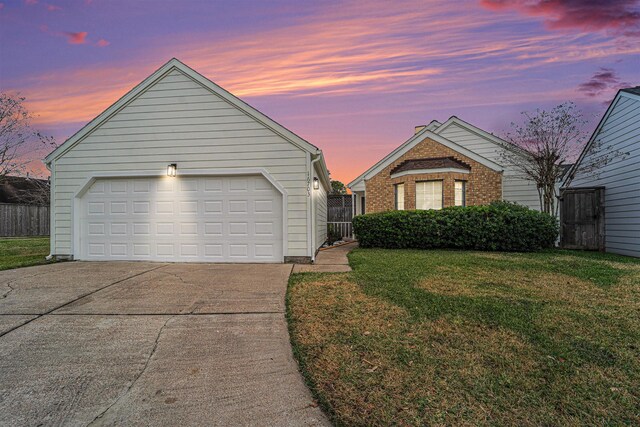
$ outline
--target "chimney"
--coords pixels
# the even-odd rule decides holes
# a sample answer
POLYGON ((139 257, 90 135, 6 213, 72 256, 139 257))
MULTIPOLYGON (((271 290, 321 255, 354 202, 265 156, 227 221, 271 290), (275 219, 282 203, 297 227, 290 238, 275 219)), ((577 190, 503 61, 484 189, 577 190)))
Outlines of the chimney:
POLYGON ((415 126, 415 128, 414 135, 418 133, 424 129, 425 127, 426 129, 426 125, 417 125, 419 126, 415 126))

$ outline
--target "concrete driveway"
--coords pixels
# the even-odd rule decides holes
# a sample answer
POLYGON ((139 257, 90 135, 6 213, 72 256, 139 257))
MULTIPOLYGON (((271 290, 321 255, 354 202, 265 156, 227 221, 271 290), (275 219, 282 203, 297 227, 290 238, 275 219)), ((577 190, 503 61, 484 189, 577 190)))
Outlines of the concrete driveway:
POLYGON ((73 262, 26 268, 0 272, 0 425, 324 425, 328 423, 306 389, 292 356, 284 313, 284 296, 291 265, 235 265, 73 262))

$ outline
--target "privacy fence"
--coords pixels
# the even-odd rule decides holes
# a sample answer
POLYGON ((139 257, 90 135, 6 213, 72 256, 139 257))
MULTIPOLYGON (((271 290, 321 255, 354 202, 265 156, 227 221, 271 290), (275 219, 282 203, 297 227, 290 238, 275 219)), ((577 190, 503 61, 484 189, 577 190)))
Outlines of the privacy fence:
POLYGON ((0 237, 48 236, 50 233, 50 213, 49 206, 23 205, 0 203, 0 237))
POLYGON ((353 237, 353 231, 352 224, 353 214, 352 199, 351 195, 329 195, 327 200, 328 206, 328 212, 327 225, 330 236, 347 237, 353 237))

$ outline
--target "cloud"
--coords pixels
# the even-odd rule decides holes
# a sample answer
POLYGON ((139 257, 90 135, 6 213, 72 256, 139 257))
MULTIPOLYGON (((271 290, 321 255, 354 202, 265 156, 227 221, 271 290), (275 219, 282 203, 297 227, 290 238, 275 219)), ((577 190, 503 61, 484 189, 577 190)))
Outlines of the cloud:
MULTIPOLYGON (((365 7, 355 1, 332 7, 326 7, 312 15, 277 28, 233 37, 203 34, 193 37, 163 39, 128 60, 115 63, 111 67, 84 65, 80 68, 56 70, 23 78, 13 84, 29 96, 31 110, 39 114, 37 122, 49 124, 80 123, 91 119, 177 52, 183 61, 238 96, 250 98, 284 96, 292 98, 313 96, 315 100, 366 96, 404 97, 403 106, 410 102, 420 104, 464 101, 464 105, 477 105, 488 102, 503 105, 517 99, 503 87, 503 81, 509 82, 526 71, 532 76, 537 70, 594 60, 606 61, 615 56, 640 54, 640 45, 631 44, 620 46, 613 40, 600 36, 580 34, 533 34, 522 31, 504 32, 496 27, 494 14, 474 12, 474 19, 470 20, 467 13, 453 12, 446 2, 437 2, 424 9, 403 3, 393 8, 393 14, 381 7, 365 7)), ((524 22, 522 17, 508 16, 503 19, 504 24, 515 26, 524 22)), ((77 39, 93 46, 104 46, 108 41, 93 41, 85 34, 77 39)), ((545 87, 549 96, 560 96, 545 87)), ((573 81, 568 91, 575 96, 573 81)))
POLYGON ((487 9, 495 11, 510 10, 515 10, 528 16, 542 17, 547 28, 554 30, 559 29, 571 29, 591 32, 607 30, 621 35, 630 36, 640 35, 640 9, 638 0, 480 0, 481 5, 487 9))
POLYGON ((59 11, 63 9, 62 8, 58 6, 50 4, 47 4, 46 7, 47 10, 51 12, 55 11, 59 11))
POLYGON ((24 0, 24 3, 28 5, 34 5, 38 3, 38 0, 24 0))
POLYGON ((39 26, 40 31, 44 33, 58 37, 65 37, 68 44, 75 45, 89 44, 94 45, 98 47, 105 47, 111 44, 110 42, 102 38, 95 43, 88 39, 88 32, 67 32, 53 31, 45 24, 39 26))
POLYGON ((4 3, 0 3, 0 9, 1 11, 4 7, 4 3))
POLYGON ((64 33, 67 37, 67 40, 69 44, 83 44, 87 43, 86 36, 87 38, 88 32, 66 32, 64 33))
POLYGON ((592 75, 592 76, 588 81, 584 82, 578 86, 578 89, 589 97, 597 97, 603 93, 617 90, 623 87, 631 86, 628 83, 621 81, 615 70, 602 67, 592 75))

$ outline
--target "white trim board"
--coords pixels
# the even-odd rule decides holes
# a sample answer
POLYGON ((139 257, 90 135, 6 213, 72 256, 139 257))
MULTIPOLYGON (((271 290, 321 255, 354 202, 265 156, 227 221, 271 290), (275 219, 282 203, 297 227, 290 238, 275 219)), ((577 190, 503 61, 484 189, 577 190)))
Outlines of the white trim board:
MULTIPOLYGON (((261 175, 265 178, 280 192, 282 196, 283 256, 282 262, 284 262, 284 258, 288 252, 288 193, 284 187, 268 172, 262 168, 221 168, 217 169, 189 169, 182 170, 178 169, 176 177, 185 176, 228 176, 261 175)), ((71 202, 71 221, 73 225, 72 229, 71 244, 71 255, 75 257, 76 251, 81 247, 80 240, 80 221, 76 219, 81 217, 80 213, 82 196, 86 193, 96 180, 100 179, 119 178, 129 178, 162 177, 166 176, 166 171, 151 172, 145 171, 132 172, 124 171, 115 171, 113 172, 103 172, 91 174, 75 194, 71 202)))

